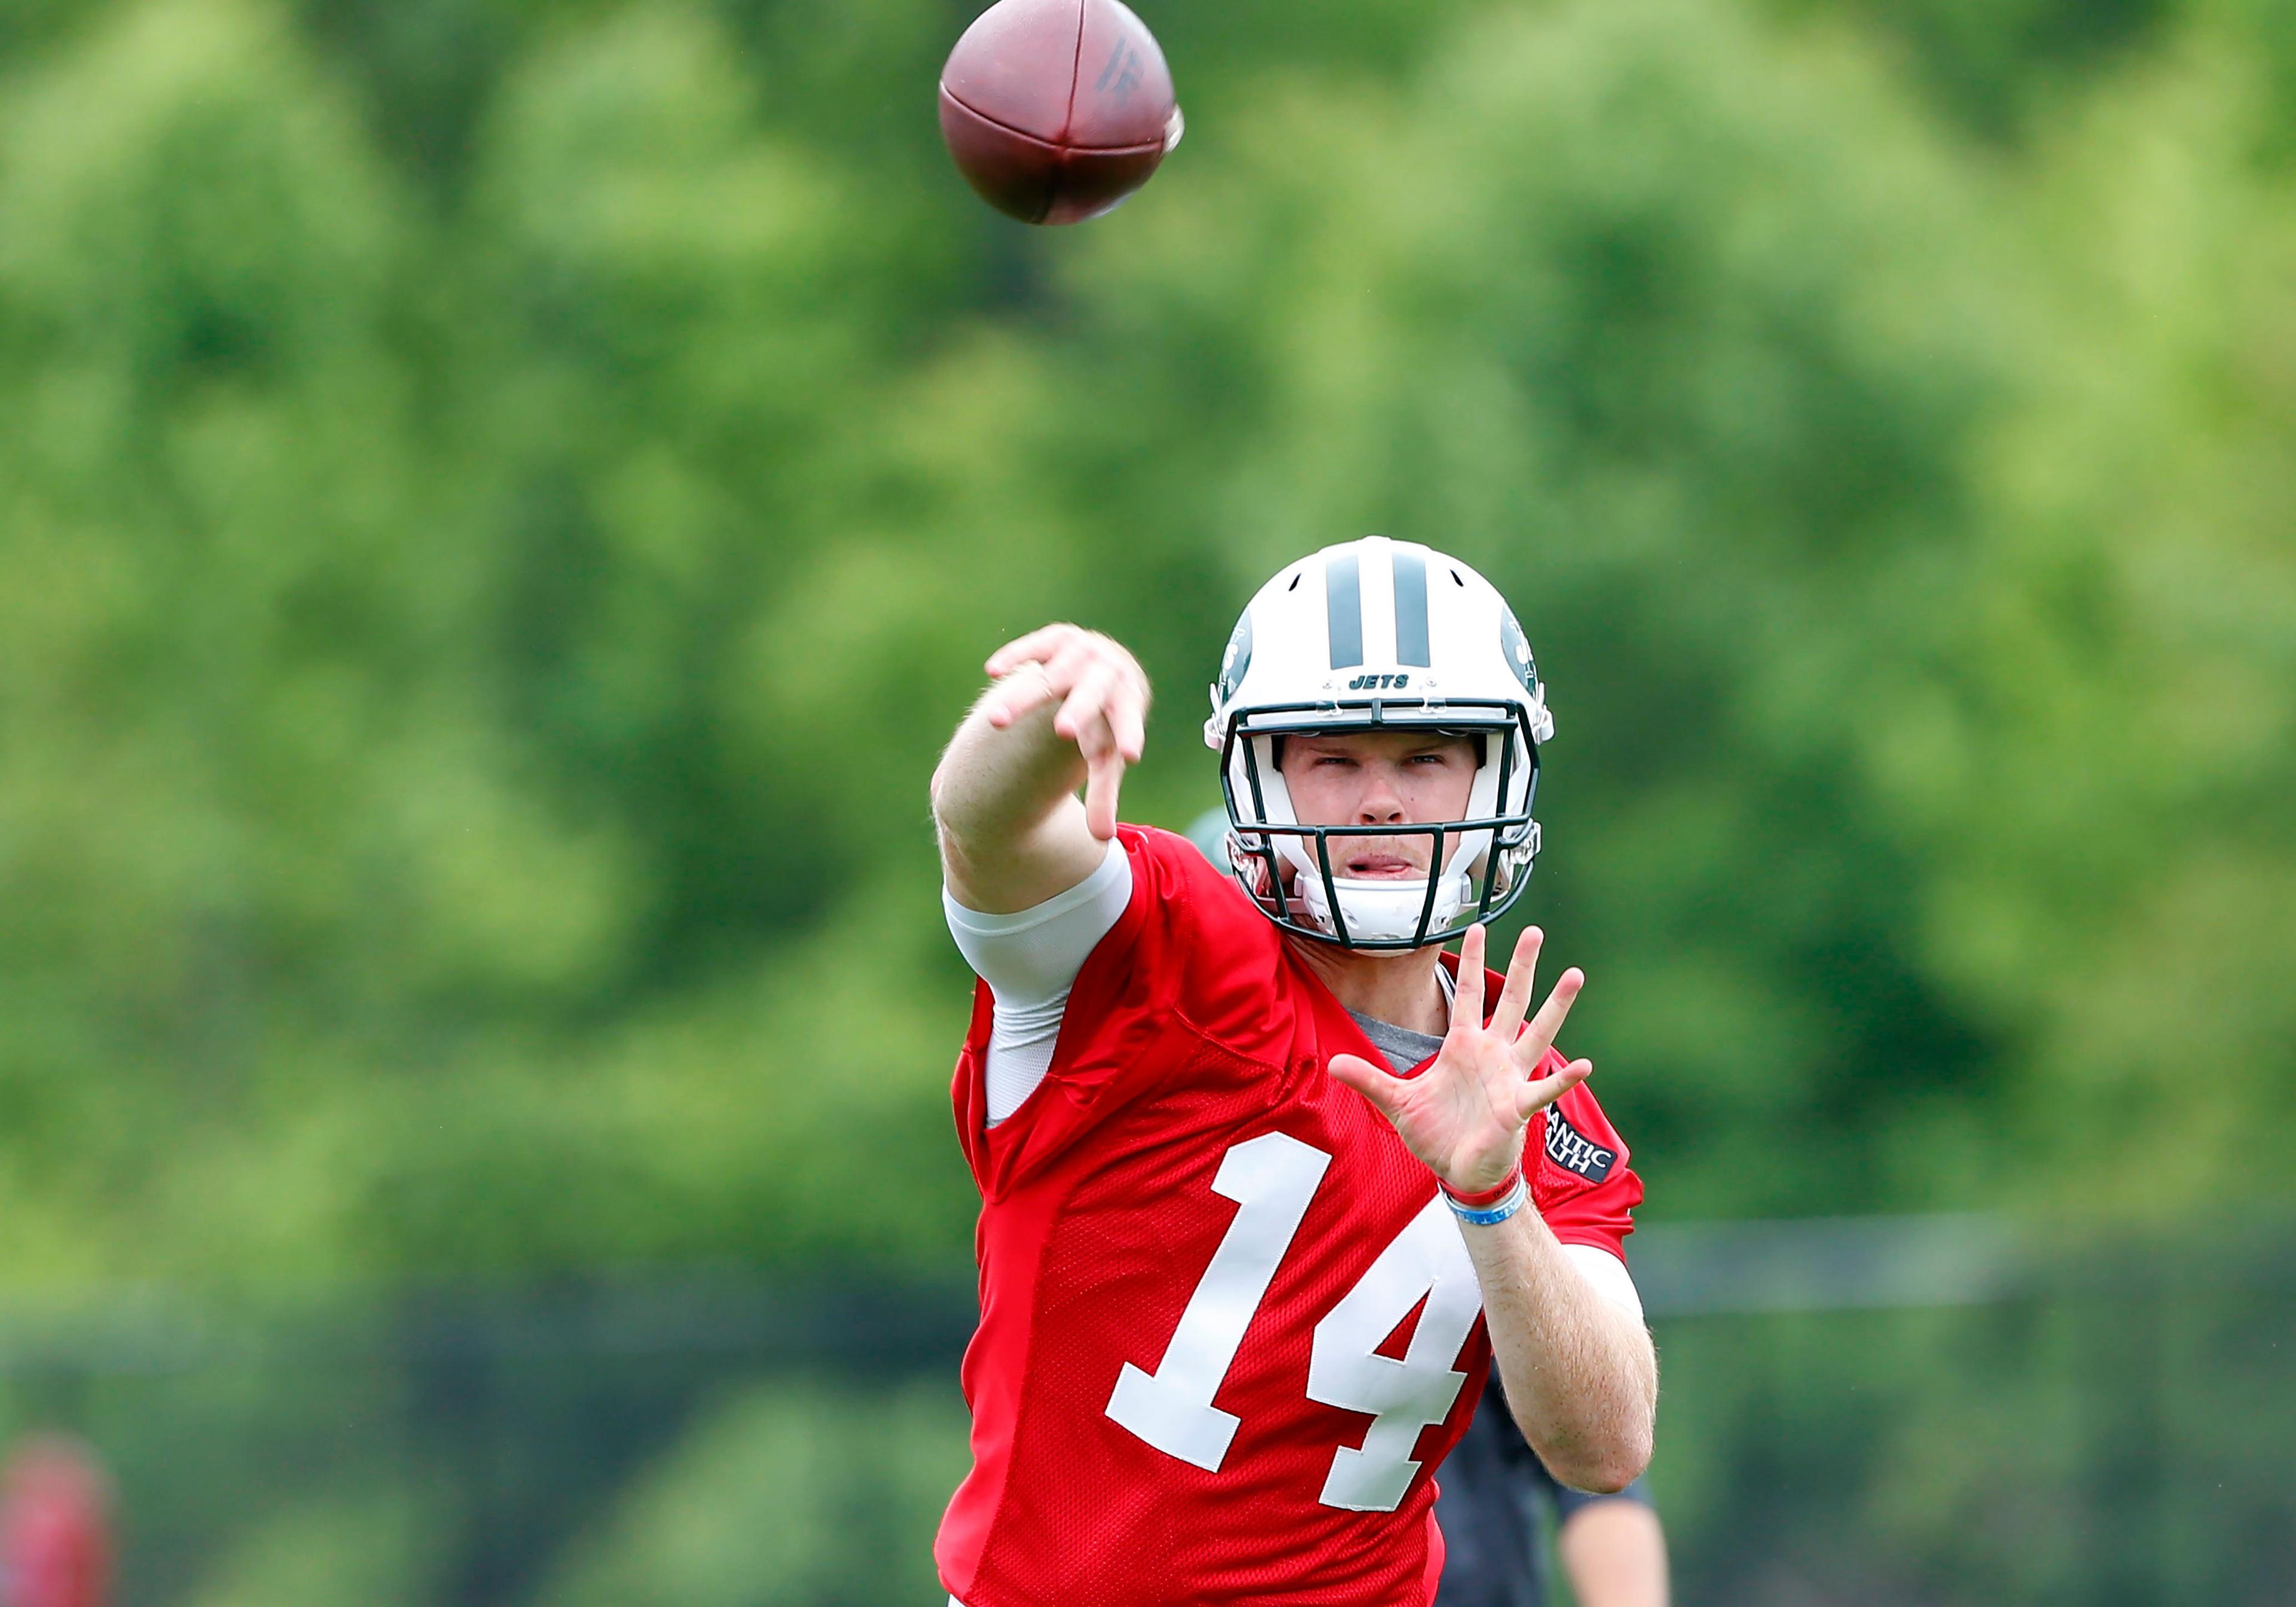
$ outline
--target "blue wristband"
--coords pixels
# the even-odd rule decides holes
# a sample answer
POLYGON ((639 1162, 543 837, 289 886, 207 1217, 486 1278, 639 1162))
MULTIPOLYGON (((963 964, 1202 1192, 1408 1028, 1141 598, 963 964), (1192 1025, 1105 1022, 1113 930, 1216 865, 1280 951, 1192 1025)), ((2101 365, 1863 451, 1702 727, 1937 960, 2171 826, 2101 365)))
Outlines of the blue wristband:
POLYGON ((1439 1192, 1455 1214, 1464 1222, 1476 1226, 1493 1226, 1502 1222, 1522 1209, 1529 1198, 1526 1182, 1522 1177, 1518 1176, 1512 1189, 1497 1201, 1486 1208, 1472 1207, 1463 1203, 1446 1190, 1439 1192))

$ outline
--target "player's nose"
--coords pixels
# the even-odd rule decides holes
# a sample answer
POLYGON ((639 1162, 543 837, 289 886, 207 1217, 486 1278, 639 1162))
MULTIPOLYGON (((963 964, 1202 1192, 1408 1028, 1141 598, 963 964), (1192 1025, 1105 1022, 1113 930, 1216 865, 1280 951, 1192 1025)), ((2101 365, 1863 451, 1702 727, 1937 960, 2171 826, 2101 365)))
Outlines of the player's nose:
POLYGON ((1365 790, 1358 805, 1358 824, 1385 824, 1400 823, 1404 814, 1402 796, 1397 777, 1384 765, 1367 767, 1365 790))

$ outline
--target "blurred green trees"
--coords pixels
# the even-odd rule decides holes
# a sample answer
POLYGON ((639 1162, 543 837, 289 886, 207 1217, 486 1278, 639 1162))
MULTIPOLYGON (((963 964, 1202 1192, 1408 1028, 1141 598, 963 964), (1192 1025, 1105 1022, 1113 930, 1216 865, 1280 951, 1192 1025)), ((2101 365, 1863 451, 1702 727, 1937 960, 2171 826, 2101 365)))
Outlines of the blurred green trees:
MULTIPOLYGON (((1458 551, 1511 593, 1541 653, 1561 721, 1541 795, 1550 848, 1528 906, 1595 980, 1572 1029, 1649 1180, 1651 1218, 1974 1207, 2196 1218, 2289 1191, 2296 1098, 2296 14, 2267 0, 1570 0, 1254 6, 1146 0, 1190 111, 1190 141, 1138 201, 1080 231, 1027 232, 978 206, 938 149, 930 86, 969 8, 922 0, 528 5, 500 0, 9 0, 0 7, 0 1234, 5 1286, 402 1284, 712 1260, 871 1276, 963 1266, 972 1207, 945 1102, 969 980, 940 931, 924 780, 997 641, 1054 616, 1109 627, 1139 649, 1162 695, 1127 814, 1178 826, 1216 799, 1196 700, 1235 610, 1294 553, 1374 529, 1458 551)), ((876 1402, 888 1447, 817 1479, 826 1406, 771 1388, 706 1418, 552 1569, 552 1600, 622 1601, 640 1576, 716 1602, 817 1566, 794 1530, 767 1531, 783 1484, 840 1523, 891 1488, 911 1528, 948 1487, 946 1399, 876 1402)), ((424 1496, 383 1475, 217 1535, 201 1601, 424 1598, 424 1496)), ((1685 1534, 1767 1399, 1685 1416, 1685 1534)), ((1907 1532, 1991 1496, 1939 1450, 1892 1488, 1907 1532)), ((919 1587, 919 1556, 889 1537, 878 1593, 919 1587)))
POLYGON ((1596 4, 1281 10, 1152 6, 1192 110, 1191 144, 1132 208, 1079 232, 1008 228, 950 181, 922 106, 959 12, 931 4, 516 7, 465 0, 282 11, 246 0, 9 9, 0 117, 0 1192, 9 1278, 402 1276, 724 1255, 771 1262, 957 1256, 971 1209, 941 1100, 966 980, 939 934, 922 783, 989 645, 1048 616, 1086 618, 1137 645, 1165 697, 1130 812, 1178 824, 1213 795, 1193 709, 1213 647, 1256 578, 1297 550, 1374 528, 1459 550, 1515 596, 1552 677, 1562 724, 1544 797, 1553 848, 1530 904, 1596 978, 1577 1029, 1651 1172, 1654 1214, 1749 1214, 2013 1202, 2178 1208, 2286 1185, 2273 1161, 2296 1129, 2291 767, 2296 398, 2285 37, 2271 8, 1596 4), (913 1198, 850 1201, 853 1173, 913 1178, 913 1198))

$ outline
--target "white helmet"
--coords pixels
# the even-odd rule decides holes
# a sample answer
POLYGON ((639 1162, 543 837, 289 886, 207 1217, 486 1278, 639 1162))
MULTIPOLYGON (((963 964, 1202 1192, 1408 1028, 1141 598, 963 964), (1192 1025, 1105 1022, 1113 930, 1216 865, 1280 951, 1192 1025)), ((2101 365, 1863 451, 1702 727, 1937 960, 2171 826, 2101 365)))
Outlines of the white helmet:
POLYGON ((1374 537, 1326 548, 1276 574, 1248 604, 1227 645, 1204 731, 1207 744, 1219 751, 1230 824, 1226 867, 1262 911, 1286 931, 1356 949, 1406 951, 1439 943, 1505 910, 1521 893, 1540 844, 1531 811, 1541 744, 1554 731, 1529 647, 1505 600, 1472 568, 1424 546, 1374 537), (1430 728, 1485 739, 1465 819, 1441 824, 1304 826, 1298 820, 1277 761, 1276 742, 1283 735, 1399 727, 1430 728), (1431 835, 1432 877, 1421 880, 1347 879, 1332 873, 1330 839, 1431 835))

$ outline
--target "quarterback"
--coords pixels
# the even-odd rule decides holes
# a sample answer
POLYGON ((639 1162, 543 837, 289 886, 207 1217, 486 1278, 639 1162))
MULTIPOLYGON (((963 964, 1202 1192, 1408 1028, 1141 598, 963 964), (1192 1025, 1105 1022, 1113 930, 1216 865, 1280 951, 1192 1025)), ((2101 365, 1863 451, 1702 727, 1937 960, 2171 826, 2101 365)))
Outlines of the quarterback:
POLYGON ((1219 759, 1230 821, 1224 874, 1183 837, 1117 824, 1119 783, 1143 750, 1150 689, 1132 656, 1107 636, 1054 624, 1005 645, 987 664, 993 683, 955 734, 932 781, 948 923, 980 983, 953 1086, 961 1144, 984 1201, 977 1233, 981 1319, 963 1368, 974 1463, 944 1517, 935 1557, 956 1607, 1199 1607, 1209 1603, 1427 1607, 1442 1569, 1431 1474, 1464 1428, 1494 1358, 1523 1435, 1563 1484, 1600 1492, 1626 1487, 1649 1460, 1656 1364, 1622 1248, 1641 1190, 1623 1144, 1554 1040, 1585 979, 1569 969, 1532 1011, 1539 931, 1526 931, 1503 976, 1484 970, 1484 924, 1520 896, 1539 845, 1531 799, 1551 718, 1529 645, 1505 600, 1471 568, 1427 547, 1372 537, 1289 565, 1251 599, 1226 647, 1204 734, 1219 759))

